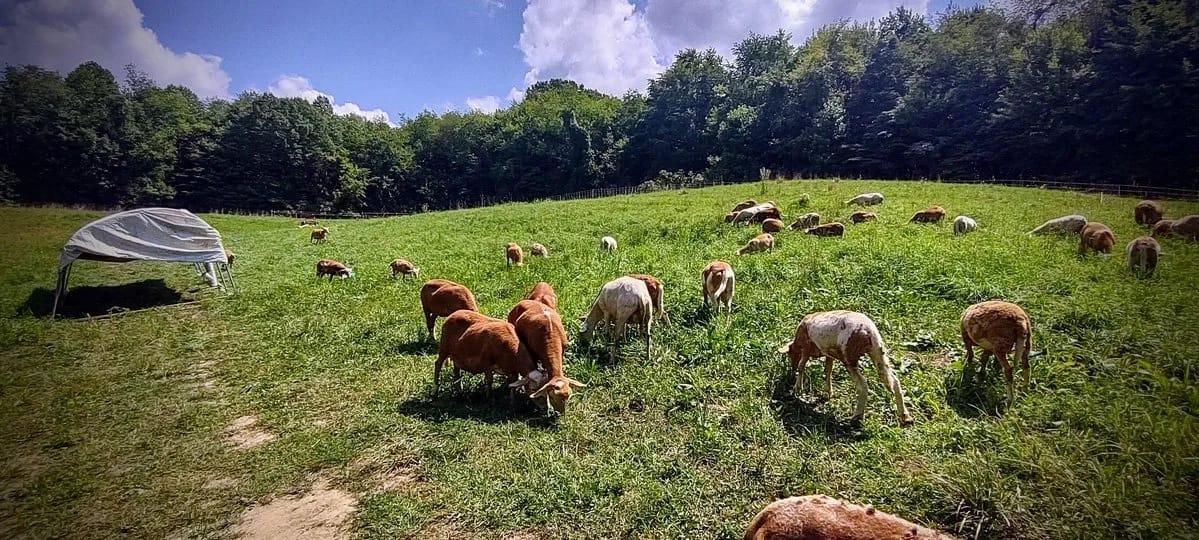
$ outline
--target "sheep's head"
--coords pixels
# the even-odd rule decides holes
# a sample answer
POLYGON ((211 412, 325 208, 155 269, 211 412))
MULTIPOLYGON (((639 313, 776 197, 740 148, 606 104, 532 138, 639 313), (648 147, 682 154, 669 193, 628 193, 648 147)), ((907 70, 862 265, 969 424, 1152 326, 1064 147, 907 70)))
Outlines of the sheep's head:
POLYGON ((412 274, 414 277, 419 276, 420 272, 420 268, 419 267, 415 267, 412 271, 412 274))
POLYGON ((540 389, 530 395, 530 399, 538 399, 542 397, 546 398, 549 405, 560 414, 565 414, 566 404, 572 393, 572 388, 581 388, 587 386, 580 382, 564 376, 557 377, 542 385, 540 389))
POLYGON ((348 267, 343 270, 339 272, 340 277, 346 279, 354 277, 354 272, 352 268, 348 267))
POLYGON ((547 379, 547 375, 542 371, 536 369, 522 375, 518 374, 518 379, 509 384, 509 388, 516 390, 528 391, 534 388, 538 388, 544 385, 547 379))

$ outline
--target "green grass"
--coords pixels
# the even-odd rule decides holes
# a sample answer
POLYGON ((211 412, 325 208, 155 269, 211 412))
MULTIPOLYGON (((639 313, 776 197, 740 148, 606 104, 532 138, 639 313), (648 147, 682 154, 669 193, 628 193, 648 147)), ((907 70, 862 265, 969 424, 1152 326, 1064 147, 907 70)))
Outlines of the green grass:
MULTIPOLYGON (((245 506, 303 488, 318 474, 361 496, 352 531, 367 538, 461 534, 500 539, 517 531, 548 538, 737 538, 757 509, 780 496, 823 493, 875 506, 967 538, 1193 538, 1199 523, 1199 359, 1199 247, 1170 239, 1157 277, 1140 281, 1128 274, 1121 248, 1140 232, 1132 220, 1133 199, 1016 188, 919 183, 822 181, 764 183, 573 202, 522 204, 376 220, 332 222, 329 243, 313 247, 290 219, 206 216, 239 255, 236 271, 241 291, 231 297, 202 291, 190 268, 155 264, 77 264, 74 286, 125 285, 122 305, 153 304, 177 291, 194 305, 162 307, 103 320, 48 321, 42 316, 59 247, 74 230, 99 214, 56 210, 0 209, 0 396, 0 537, 224 537, 245 506), (590 386, 575 392, 566 417, 548 418, 529 406, 478 393, 478 377, 433 401, 430 392, 434 347, 424 341, 417 281, 391 281, 387 262, 402 255, 422 267, 421 278, 447 278, 470 286, 486 314, 502 317, 537 280, 553 283, 571 334, 603 282, 631 272, 651 273, 665 280, 672 327, 656 326, 652 360, 645 363, 641 339, 629 339, 619 365, 608 364, 603 338, 586 349, 571 341, 567 373, 590 386), (889 347, 917 424, 902 430, 874 373, 866 419, 859 428, 842 423, 852 412, 853 385, 837 366, 832 403, 812 405, 789 396, 783 356, 775 352, 805 313, 831 309, 863 310, 877 322, 889 347), (991 297, 1019 302, 1034 322, 1033 386, 1005 411, 999 375, 984 388, 962 383, 959 317, 965 306, 991 297), (774 253, 736 258, 732 252, 757 231, 717 223, 731 205, 746 198, 777 200, 788 219, 812 210, 844 221, 852 210, 839 204, 859 192, 885 192, 880 222, 850 227, 844 239, 818 239, 785 231, 774 253), (1076 240, 1022 235, 1047 218, 1078 212, 1113 226, 1121 252, 1109 257, 1076 257, 1076 240), (713 316, 701 308, 699 272, 716 257, 733 263, 738 279, 734 313, 713 316), (233 451, 221 444, 224 426, 244 414, 255 414, 279 439, 248 451, 233 451), (907 225, 911 213, 932 203, 979 220, 980 231, 955 239, 949 226, 907 225), (506 270, 502 249, 508 241, 545 243, 552 256, 506 270), (314 262, 324 256, 351 262, 358 277, 331 283, 314 278, 314 262), (373 487, 378 470, 396 466, 413 471, 419 481, 390 492, 373 487), (621 243, 617 255, 601 255, 597 239, 609 233, 621 243), (205 489, 211 479, 232 479, 232 486, 205 489), (207 371, 214 386, 197 384, 207 371)), ((85 289, 74 313, 111 306, 111 289, 85 289)), ((1199 213, 1199 205, 1170 201, 1170 216, 1199 213)), ((806 374, 821 389, 819 367, 806 374)))

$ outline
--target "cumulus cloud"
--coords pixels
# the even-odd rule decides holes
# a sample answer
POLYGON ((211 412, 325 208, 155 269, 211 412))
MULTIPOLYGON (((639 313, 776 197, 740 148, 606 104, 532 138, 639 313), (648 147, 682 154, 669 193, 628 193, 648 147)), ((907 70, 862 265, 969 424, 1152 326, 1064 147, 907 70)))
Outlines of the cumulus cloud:
POLYGON ((312 102, 320 97, 324 97, 332 104, 332 108, 335 113, 341 115, 355 115, 372 120, 380 120, 392 124, 389 114, 379 108, 371 109, 363 109, 358 105, 352 102, 338 103, 332 95, 320 91, 314 88, 310 80, 300 75, 286 75, 278 79, 268 87, 267 92, 278 97, 297 97, 312 102))
POLYGON ((481 47, 476 47, 473 52, 474 55, 477 56, 481 57, 486 55, 486 51, 481 47))
POLYGON ((159 83, 184 85, 202 97, 229 97, 230 76, 221 68, 222 58, 213 55, 172 51, 162 44, 155 33, 143 25, 143 15, 131 0, 20 0, 0 3, 0 21, 6 21, 0 28, 0 61, 13 65, 32 64, 66 73, 84 62, 93 60, 117 74, 122 73, 125 65, 132 63, 159 83))
POLYGON ((501 107, 501 101, 499 97, 495 96, 482 96, 480 97, 471 97, 466 99, 466 104, 468 109, 489 114, 498 111, 501 107))

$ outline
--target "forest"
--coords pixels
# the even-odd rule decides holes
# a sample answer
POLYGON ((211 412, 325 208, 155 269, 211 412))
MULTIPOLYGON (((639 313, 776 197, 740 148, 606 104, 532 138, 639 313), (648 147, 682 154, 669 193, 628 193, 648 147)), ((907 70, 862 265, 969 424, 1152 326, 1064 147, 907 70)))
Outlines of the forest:
POLYGON ((0 201, 22 204, 165 205, 195 209, 288 210, 318 212, 413 212, 475 205, 484 200, 529 200, 588 188, 639 185, 646 181, 757 180, 764 169, 785 177, 939 178, 964 180, 1025 179, 1134 184, 1195 189, 1199 175, 1199 0, 1016 0, 1002 7, 954 8, 931 19, 901 8, 872 23, 841 22, 821 28, 797 46, 786 33, 746 36, 727 59, 713 50, 685 50, 641 92, 612 97, 557 78, 532 85, 522 100, 496 112, 424 112, 393 124, 334 114, 330 103, 246 91, 233 100, 201 100, 184 86, 160 86, 130 65, 123 80, 91 61, 65 75, 34 66, 6 66, 0 84, 0 201))

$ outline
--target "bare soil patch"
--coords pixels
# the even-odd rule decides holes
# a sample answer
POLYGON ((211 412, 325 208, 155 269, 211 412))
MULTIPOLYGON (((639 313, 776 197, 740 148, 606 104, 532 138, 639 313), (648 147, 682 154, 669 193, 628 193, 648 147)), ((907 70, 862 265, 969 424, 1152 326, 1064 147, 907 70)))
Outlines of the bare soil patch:
POLYGON ((252 414, 236 418, 225 430, 226 444, 236 450, 247 450, 277 439, 276 435, 261 428, 258 424, 258 418, 252 414))
POLYGON ((245 539, 265 539, 298 538, 321 540, 337 540, 348 538, 350 519, 356 509, 357 499, 351 493, 330 487, 326 480, 318 480, 306 494, 278 497, 266 504, 247 509, 233 529, 234 537, 245 539))

